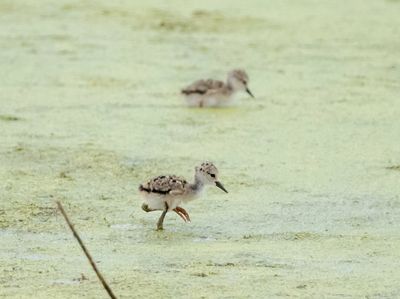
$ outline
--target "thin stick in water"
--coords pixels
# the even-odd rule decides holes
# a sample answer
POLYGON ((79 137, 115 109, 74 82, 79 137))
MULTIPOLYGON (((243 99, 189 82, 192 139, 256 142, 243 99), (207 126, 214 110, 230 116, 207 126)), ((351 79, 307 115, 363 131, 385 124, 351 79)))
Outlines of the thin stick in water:
POLYGON ((59 209, 66 221, 74 236, 78 242, 81 248, 85 254, 88 260, 100 281, 107 292, 111 299, 116 299, 116 297, 107 283, 102 275, 99 271, 90 254, 80 237, 76 231, 73 225, 69 219, 61 203, 62 202, 56 201, 57 205, 59 209))

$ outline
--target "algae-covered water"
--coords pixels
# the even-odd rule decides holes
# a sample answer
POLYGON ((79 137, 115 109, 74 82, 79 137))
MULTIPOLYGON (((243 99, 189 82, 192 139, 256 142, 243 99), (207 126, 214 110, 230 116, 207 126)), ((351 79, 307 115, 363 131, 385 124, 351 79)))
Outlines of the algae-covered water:
POLYGON ((313 0, 285 1, 238 0, 170 1, 23 1, 1 0, 0 5, 0 133, 0 298, 108 298, 55 207, 55 200, 61 200, 109 283, 119 298, 400 298, 400 98, 400 1, 345 1, 313 0), (172 172, 191 179, 195 165, 204 160, 212 160, 219 167, 221 179, 230 194, 209 187, 208 195, 186 206, 192 218, 192 224, 186 224, 175 214, 167 214, 163 232, 154 231, 159 213, 143 213, 137 190, 138 184, 155 175, 172 172), (250 87, 257 99, 241 94, 238 105, 225 109, 187 109, 179 93, 180 88, 201 77, 225 78, 227 70, 244 67, 250 75, 250 87))

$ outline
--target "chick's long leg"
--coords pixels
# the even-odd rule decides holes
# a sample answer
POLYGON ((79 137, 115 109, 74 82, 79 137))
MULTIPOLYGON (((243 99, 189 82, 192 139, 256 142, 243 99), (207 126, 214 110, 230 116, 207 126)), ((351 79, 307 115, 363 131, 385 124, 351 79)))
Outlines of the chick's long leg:
POLYGON ((163 230, 163 225, 164 219, 168 211, 168 207, 169 208, 167 203, 165 201, 165 208, 160 217, 157 223, 157 230, 163 230))

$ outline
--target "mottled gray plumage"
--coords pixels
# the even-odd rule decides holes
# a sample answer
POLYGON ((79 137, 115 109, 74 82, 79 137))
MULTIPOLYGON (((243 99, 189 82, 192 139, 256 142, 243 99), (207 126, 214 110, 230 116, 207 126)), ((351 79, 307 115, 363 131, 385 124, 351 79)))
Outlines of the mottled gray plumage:
POLYGON ((151 179, 145 183, 141 184, 139 187, 139 191, 144 191, 149 193, 168 194, 175 194, 184 193, 186 185, 188 184, 186 180, 180 177, 173 175, 162 175, 151 179))
POLYGON ((224 82, 218 80, 208 79, 206 80, 198 80, 193 83, 182 90, 182 93, 187 95, 193 93, 204 94, 208 92, 210 90, 222 88, 224 86, 224 82))

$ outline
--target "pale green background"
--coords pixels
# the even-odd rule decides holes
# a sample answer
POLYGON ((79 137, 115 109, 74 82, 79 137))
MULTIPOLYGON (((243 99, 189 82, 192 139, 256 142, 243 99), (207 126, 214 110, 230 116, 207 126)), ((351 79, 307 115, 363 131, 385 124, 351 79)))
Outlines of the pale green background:
POLYGON ((325 0, 271 1, 215 0, 193 1, 24 1, 0 0, 0 298, 108 298, 57 211, 53 200, 61 199, 110 284, 120 298, 400 298, 400 290, 400 1, 371 0, 337 1, 325 0), (193 222, 187 225, 176 215, 167 215, 164 232, 153 231, 159 213, 147 214, 141 211, 137 185, 152 176, 170 172, 192 178, 194 165, 206 159, 216 162, 229 195, 211 187, 207 196, 187 206, 193 222), (188 109, 179 93, 180 88, 200 77, 225 78, 227 71, 237 67, 246 68, 255 100, 241 93, 239 105, 226 109, 188 109), (80 281, 81 272, 89 279, 80 281))

